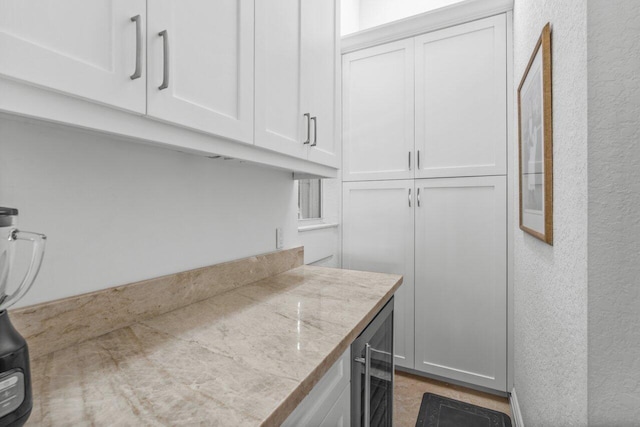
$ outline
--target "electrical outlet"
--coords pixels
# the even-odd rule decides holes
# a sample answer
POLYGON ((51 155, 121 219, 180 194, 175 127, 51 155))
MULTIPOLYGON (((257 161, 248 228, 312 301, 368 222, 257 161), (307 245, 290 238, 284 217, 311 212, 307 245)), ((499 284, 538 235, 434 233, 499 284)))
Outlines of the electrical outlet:
POLYGON ((276 228, 276 249, 282 249, 284 246, 284 234, 282 228, 276 228))

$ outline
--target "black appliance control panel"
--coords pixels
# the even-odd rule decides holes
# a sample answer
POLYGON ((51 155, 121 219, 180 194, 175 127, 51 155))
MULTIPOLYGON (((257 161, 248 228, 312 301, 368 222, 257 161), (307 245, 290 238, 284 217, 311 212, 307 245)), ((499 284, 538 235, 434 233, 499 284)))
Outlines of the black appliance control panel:
POLYGON ((24 375, 22 371, 18 369, 15 369, 10 371, 2 373, 0 376, 0 418, 16 410, 22 403, 25 397, 25 390, 24 375))

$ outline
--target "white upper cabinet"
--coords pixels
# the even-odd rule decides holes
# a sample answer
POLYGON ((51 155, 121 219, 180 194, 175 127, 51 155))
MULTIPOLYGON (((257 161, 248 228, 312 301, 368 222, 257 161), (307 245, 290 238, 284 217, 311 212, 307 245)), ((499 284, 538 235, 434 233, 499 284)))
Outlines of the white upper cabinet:
POLYGON ((407 39, 343 55, 343 169, 343 177, 344 181, 387 179, 406 179, 414 177, 414 47, 414 39, 407 39))
POLYGON ((276 2, 256 2, 255 144, 261 147, 331 166, 338 167, 338 139, 336 133, 336 119, 339 84, 338 66, 339 52, 338 48, 339 38, 337 14, 337 0, 285 0, 276 2))
POLYGON ((247 143, 253 143, 254 0, 187 0, 148 0, 148 95, 147 113, 150 117, 247 143))
POLYGON ((0 75, 23 82, 123 109, 144 114, 145 110, 146 71, 145 66, 145 41, 146 9, 145 0, 66 0, 61 2, 34 0, 1 0, 0 5, 0 75))
POLYGON ((0 111, 93 130, 201 155, 227 157, 290 170, 301 175, 335 177, 339 163, 339 75, 339 0, 280 0, 273 2, 248 0, 83 0, 0 0, 0 111))
POLYGON ((255 42, 255 145, 296 157, 306 157, 310 132, 308 118, 305 113, 310 115, 310 106, 308 100, 308 81, 303 80, 302 41, 302 26, 301 15, 303 6, 301 0, 280 0, 276 2, 258 1, 256 5, 255 42))
POLYGON ((340 64, 339 45, 340 41, 339 30, 339 0, 305 0, 303 4, 303 38, 305 73, 310 78, 309 89, 309 101, 311 117, 311 140, 309 146, 308 159, 315 162, 338 167, 338 149, 339 134, 337 130, 339 107, 340 74, 339 69, 340 64))
POLYGON ((395 292, 394 315, 394 342, 395 364, 414 369, 414 210, 416 203, 413 180, 388 180, 381 181, 345 182, 343 186, 343 268, 348 269, 379 272, 403 275, 403 285, 395 292))
POLYGON ((507 136, 506 117, 506 19, 504 15, 488 18, 426 34, 415 38, 415 65, 416 87, 415 97, 416 155, 420 160, 416 173, 416 178, 506 174, 506 140, 507 136))

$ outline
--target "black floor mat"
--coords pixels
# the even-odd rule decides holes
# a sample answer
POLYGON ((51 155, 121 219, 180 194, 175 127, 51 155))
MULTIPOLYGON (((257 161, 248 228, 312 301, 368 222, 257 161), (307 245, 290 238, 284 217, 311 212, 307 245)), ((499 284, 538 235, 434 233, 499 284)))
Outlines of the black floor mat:
POLYGON ((425 393, 421 404, 416 427, 511 427, 512 425, 509 416, 503 413, 430 393, 425 393))

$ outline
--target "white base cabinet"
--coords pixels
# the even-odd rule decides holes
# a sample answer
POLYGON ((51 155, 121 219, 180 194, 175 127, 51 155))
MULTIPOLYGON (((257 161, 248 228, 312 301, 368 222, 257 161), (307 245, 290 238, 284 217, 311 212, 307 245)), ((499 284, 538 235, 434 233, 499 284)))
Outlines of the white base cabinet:
POLYGON ((506 391, 507 284, 506 249, 506 176, 416 180, 416 192, 420 200, 415 212, 415 369, 424 372, 497 390, 506 391))
POLYGON ((506 218, 506 176, 349 182, 343 183, 343 268, 399 274, 404 275, 404 283, 395 293, 394 348, 395 365, 506 392, 507 313, 506 218))
POLYGON ((350 346, 298 406, 289 416, 281 426, 286 427, 294 427, 305 426, 309 427, 320 426, 348 426, 350 419, 351 396, 350 392, 351 360, 351 351, 350 346))
POLYGON ((347 269, 390 273, 403 275, 403 285, 395 292, 394 315, 394 349, 396 365, 410 368, 414 367, 414 216, 415 195, 413 180, 347 182, 343 184, 343 268, 347 269))

